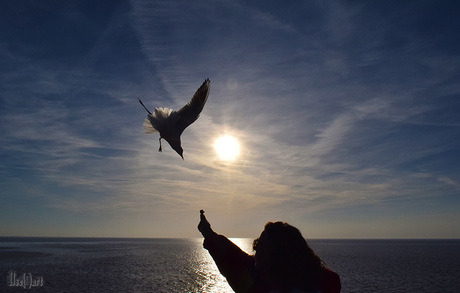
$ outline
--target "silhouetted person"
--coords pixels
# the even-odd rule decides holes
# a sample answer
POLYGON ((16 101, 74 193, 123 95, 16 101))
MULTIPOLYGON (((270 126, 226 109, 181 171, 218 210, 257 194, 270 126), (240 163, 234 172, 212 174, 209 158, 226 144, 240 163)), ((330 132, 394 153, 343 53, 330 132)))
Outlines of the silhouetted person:
POLYGON ((339 293, 341 288, 339 275, 327 268, 322 260, 314 252, 303 237, 298 229, 286 223, 280 222, 268 222, 261 234, 253 243, 254 256, 249 255, 223 235, 219 235, 213 231, 202 210, 201 209, 198 229, 204 237, 204 247, 209 251, 219 270, 226 278, 233 290, 238 293, 261 292, 280 293, 288 292, 293 293, 311 292, 332 293, 339 293))

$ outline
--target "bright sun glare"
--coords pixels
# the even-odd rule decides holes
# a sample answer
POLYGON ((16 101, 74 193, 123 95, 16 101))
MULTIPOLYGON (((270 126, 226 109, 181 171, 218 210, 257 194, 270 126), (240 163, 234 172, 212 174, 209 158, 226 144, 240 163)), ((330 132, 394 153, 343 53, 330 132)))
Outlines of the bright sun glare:
POLYGON ((227 135, 225 135, 216 139, 215 144, 214 142, 214 147, 220 159, 224 161, 234 161, 238 156, 240 152, 240 146, 238 141, 235 137, 227 135))

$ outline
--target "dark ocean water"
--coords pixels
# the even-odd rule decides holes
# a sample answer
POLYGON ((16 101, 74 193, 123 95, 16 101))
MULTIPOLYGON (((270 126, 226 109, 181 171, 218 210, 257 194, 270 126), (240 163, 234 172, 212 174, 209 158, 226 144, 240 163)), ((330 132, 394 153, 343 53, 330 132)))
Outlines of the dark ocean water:
MULTIPOLYGON (((202 246, 202 239, 112 239, 76 238, 0 238, 0 271, 3 281, 0 282, 0 292, 170 292, 233 292, 220 274, 208 253, 202 246)), ((342 292, 439 292, 448 293, 460 292, 460 240, 311 240, 310 244, 329 266, 341 275, 342 285, 342 292)), ((231 239, 244 250, 251 253, 252 239, 241 239, 231 239)))

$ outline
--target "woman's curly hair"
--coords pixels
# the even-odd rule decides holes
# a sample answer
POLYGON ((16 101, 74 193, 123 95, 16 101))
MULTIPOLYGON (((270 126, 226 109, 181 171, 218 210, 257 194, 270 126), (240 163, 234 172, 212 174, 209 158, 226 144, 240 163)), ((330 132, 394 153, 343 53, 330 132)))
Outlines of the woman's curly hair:
POLYGON ((255 239, 253 243, 253 248, 256 253, 256 262, 258 257, 263 259, 263 263, 268 265, 263 268, 266 275, 278 290, 283 291, 287 291, 295 287, 304 290, 313 290, 317 288, 321 274, 323 263, 320 257, 315 254, 298 229, 284 222, 268 222, 259 238, 255 239), (265 245, 265 249, 261 248, 265 245))

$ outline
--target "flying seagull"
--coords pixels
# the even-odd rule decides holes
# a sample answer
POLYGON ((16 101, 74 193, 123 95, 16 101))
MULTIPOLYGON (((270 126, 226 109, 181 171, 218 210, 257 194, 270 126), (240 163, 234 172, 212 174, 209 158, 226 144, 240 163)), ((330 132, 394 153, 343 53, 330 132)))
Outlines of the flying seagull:
POLYGON ((147 118, 143 124, 145 133, 150 134, 159 132, 160 136, 159 140, 160 144, 159 152, 162 152, 161 139, 165 139, 176 152, 184 159, 181 144, 180 136, 184 130, 186 128, 195 121, 197 120, 207 100, 210 89, 210 80, 206 79, 200 87, 195 93, 190 101, 178 111, 167 108, 156 108, 153 114, 147 109, 140 99, 138 100, 148 113, 147 118))

